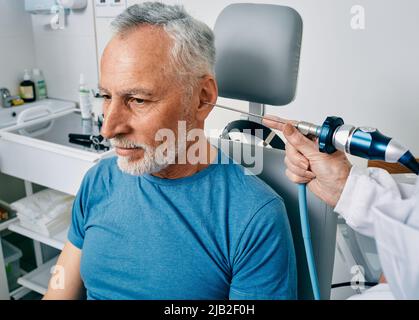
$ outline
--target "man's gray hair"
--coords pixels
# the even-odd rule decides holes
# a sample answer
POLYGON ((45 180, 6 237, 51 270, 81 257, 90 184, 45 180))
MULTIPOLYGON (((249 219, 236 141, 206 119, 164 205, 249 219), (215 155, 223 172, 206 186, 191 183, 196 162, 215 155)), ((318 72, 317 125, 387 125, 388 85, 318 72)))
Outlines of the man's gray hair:
POLYGON ((214 75, 215 54, 214 35, 211 29, 204 23, 195 19, 186 12, 183 6, 177 5, 169 5, 158 2, 144 2, 146 3, 137 4, 130 6, 113 21, 112 25, 118 35, 122 35, 125 33, 142 25, 150 25, 161 26, 173 40, 173 44, 171 52, 171 60, 177 74, 183 78, 186 76, 193 84, 201 77, 207 74, 214 75))

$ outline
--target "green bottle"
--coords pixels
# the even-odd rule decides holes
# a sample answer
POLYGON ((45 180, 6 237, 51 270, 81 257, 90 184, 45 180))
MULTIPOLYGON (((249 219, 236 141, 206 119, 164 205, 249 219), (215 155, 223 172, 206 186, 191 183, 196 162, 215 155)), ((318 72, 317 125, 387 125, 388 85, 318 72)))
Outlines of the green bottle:
POLYGON ((37 100, 42 100, 47 98, 47 89, 45 80, 42 73, 40 69, 34 69, 33 72, 35 87, 37 100))

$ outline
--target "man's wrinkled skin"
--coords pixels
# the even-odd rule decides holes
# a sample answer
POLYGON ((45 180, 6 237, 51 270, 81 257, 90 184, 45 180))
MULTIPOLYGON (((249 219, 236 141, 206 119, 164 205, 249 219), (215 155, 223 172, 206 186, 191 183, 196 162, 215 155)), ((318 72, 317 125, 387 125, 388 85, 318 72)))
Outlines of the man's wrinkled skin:
MULTIPOLYGON (((105 99, 104 106, 105 121, 102 130, 102 135, 106 138, 110 139, 121 136, 131 141, 142 143, 157 147, 160 142, 155 141, 156 132, 163 127, 177 132, 178 121, 187 120, 188 128, 204 128, 204 121, 212 109, 204 101, 215 102, 217 97, 217 88, 215 80, 211 75, 202 75, 192 93, 188 94, 187 86, 178 76, 170 61, 170 52, 172 45, 172 40, 162 28, 144 25, 122 36, 115 36, 105 50, 102 59, 100 88, 105 99)), ((191 175, 204 168, 210 163, 211 159, 204 163, 193 165, 173 165, 153 175, 165 178, 177 178, 191 175)), ((140 160, 145 152, 141 149, 131 149, 115 148, 119 155, 128 156, 134 161, 140 160)), ((206 142, 209 151, 211 146, 206 142)))

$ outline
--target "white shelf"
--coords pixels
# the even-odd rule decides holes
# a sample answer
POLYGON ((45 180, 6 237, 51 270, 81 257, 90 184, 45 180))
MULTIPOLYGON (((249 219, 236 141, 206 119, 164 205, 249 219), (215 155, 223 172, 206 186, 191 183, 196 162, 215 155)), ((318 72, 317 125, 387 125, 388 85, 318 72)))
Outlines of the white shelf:
POLYGON ((14 299, 15 300, 19 300, 26 295, 31 292, 32 292, 31 290, 25 287, 19 286, 17 289, 11 292, 10 293, 10 297, 14 299))
POLYGON ((62 250, 67 239, 68 228, 66 228, 60 232, 50 237, 44 235, 30 230, 21 226, 18 221, 16 221, 9 225, 8 229, 12 231, 20 234, 27 237, 45 244, 60 250, 62 250))
POLYGON ((1 223, 0 224, 0 231, 2 231, 6 229, 8 229, 9 226, 14 223, 18 221, 18 218, 16 217, 9 219, 1 223))
POLYGON ((50 272, 52 267, 56 264, 58 257, 57 257, 47 262, 31 272, 18 279, 18 284, 24 287, 43 295, 47 292, 48 284, 51 277, 51 273, 50 272))

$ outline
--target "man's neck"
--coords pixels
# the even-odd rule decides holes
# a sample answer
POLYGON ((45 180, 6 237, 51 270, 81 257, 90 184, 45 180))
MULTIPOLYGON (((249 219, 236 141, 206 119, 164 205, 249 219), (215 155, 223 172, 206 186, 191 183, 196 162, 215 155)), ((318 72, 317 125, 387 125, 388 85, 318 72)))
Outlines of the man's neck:
POLYGON ((176 179, 194 175, 196 173, 208 167, 212 163, 213 163, 217 155, 217 149, 213 146, 207 141, 205 141, 206 154, 206 158, 196 164, 191 164, 187 162, 186 164, 171 164, 166 168, 156 173, 151 174, 154 176, 166 179, 176 179))

